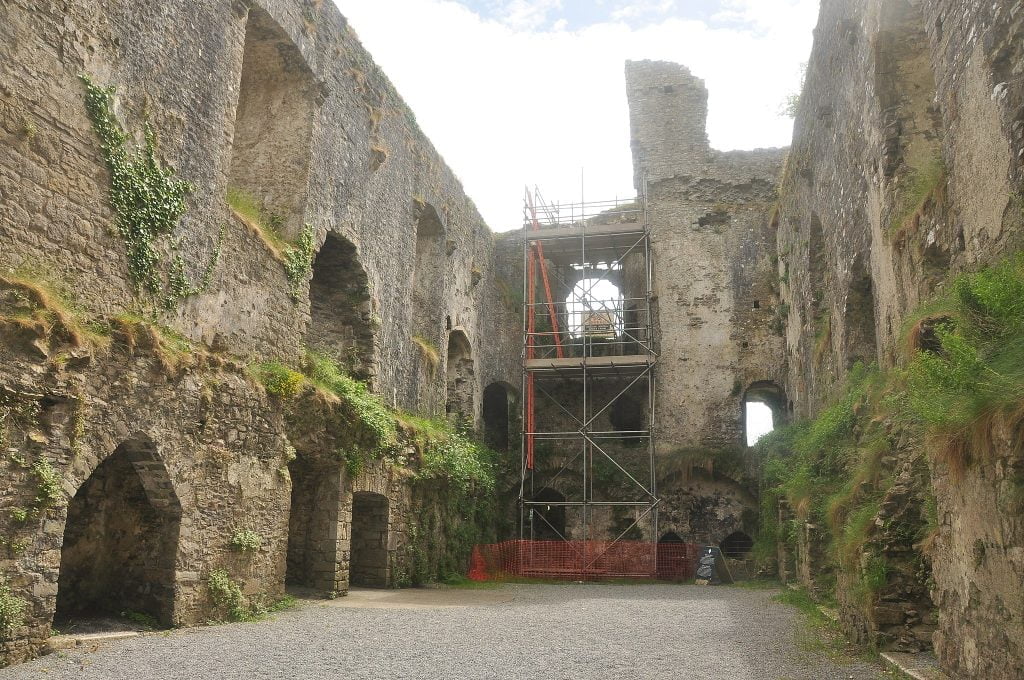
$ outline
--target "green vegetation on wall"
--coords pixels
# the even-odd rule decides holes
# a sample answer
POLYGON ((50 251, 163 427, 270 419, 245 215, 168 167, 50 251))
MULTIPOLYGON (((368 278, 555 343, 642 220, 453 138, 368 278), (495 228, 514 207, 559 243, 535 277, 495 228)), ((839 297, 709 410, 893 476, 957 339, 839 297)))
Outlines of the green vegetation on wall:
POLYGON ((915 527, 879 526, 877 521, 882 501, 893 483, 892 448, 898 436, 924 439, 935 460, 956 476, 987 458, 998 448, 997 431, 1016 432, 1024 421, 1024 253, 981 271, 956 277, 944 295, 919 310, 908 323, 906 334, 908 355, 903 365, 886 371, 857 364, 830 405, 811 420, 781 428, 761 439, 756 447, 763 462, 761 528, 754 551, 761 560, 772 557, 779 542, 793 546, 797 523, 808 522, 827 529, 828 556, 832 565, 855 577, 856 586, 867 599, 886 584, 890 568, 884 555, 870 545, 872 536, 881 529, 924 551, 938 525, 933 496, 923 498, 915 527), (795 519, 792 523, 778 523, 779 500, 785 500, 795 519))
POLYGON ((23 625, 25 612, 30 604, 23 599, 12 595, 8 584, 0 580, 0 640, 8 639, 14 631, 23 625))
POLYGON ((116 228, 124 243, 128 260, 128 272, 137 292, 148 294, 169 309, 186 297, 202 292, 208 284, 219 257, 224 233, 222 229, 210 261, 205 267, 200 286, 193 286, 187 278, 185 262, 178 251, 178 243, 172 242, 166 247, 173 253, 170 264, 163 263, 158 240, 172 235, 187 208, 186 199, 195 189, 189 182, 178 179, 173 168, 163 165, 157 157, 157 138, 155 130, 147 121, 144 126, 144 143, 141 149, 129 149, 127 136, 113 113, 114 86, 103 87, 93 82, 89 75, 81 74, 86 91, 85 100, 86 109, 101 144, 102 153, 110 175, 109 201, 116 216, 116 228))
POLYGON ((315 254, 314 232, 310 224, 305 225, 295 242, 289 242, 282 233, 285 218, 263 205, 249 193, 237 188, 228 187, 227 201, 232 211, 256 234, 271 253, 284 267, 289 284, 289 292, 293 302, 300 299, 303 286, 310 275, 315 254))

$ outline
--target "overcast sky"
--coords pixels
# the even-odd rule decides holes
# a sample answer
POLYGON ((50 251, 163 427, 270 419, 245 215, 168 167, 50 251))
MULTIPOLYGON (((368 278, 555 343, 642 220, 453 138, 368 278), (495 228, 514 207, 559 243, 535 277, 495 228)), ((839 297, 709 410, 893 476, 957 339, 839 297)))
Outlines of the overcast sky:
POLYGON ((623 71, 625 60, 658 59, 686 64, 709 88, 709 136, 713 147, 724 150, 789 145, 792 120, 778 114, 785 98, 799 88, 801 64, 808 59, 819 0, 376 0, 335 0, 365 45, 416 114, 419 123, 460 179, 492 229, 502 231, 520 227, 523 187, 538 185, 549 200, 579 201, 582 168, 586 200, 603 200, 634 195, 623 71))

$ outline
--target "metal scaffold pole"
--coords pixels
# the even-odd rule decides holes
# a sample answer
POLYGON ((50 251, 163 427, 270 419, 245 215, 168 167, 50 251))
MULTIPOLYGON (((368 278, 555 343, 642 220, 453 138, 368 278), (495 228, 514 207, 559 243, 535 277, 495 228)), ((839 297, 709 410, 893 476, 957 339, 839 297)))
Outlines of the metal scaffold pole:
POLYGON ((519 499, 521 539, 530 539, 530 547, 518 561, 525 574, 560 577, 550 571, 570 569, 579 578, 596 578, 609 573, 611 558, 625 543, 650 546, 641 566, 615 567, 629 576, 652 576, 657 568, 657 494, 654 441, 656 352, 653 329, 650 233, 644 186, 634 201, 602 201, 551 205, 535 189, 526 191, 524 204, 522 461, 519 499), (554 552, 565 557, 558 564, 536 557, 554 552), (622 413, 641 414, 624 423, 622 413), (548 550, 539 547, 538 541, 551 542, 548 550))

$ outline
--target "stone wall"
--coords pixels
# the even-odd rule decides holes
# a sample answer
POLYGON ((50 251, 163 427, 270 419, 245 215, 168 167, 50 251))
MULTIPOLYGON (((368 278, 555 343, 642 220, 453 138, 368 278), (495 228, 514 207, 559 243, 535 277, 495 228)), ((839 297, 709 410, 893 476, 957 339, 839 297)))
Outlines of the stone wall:
MULTIPOLYGON (((858 360, 892 368, 906 356, 903 340, 907 315, 941 289, 954 275, 998 260, 1020 248, 1022 233, 1021 188, 1024 154, 1023 84, 1020 77, 1024 6, 1019 2, 978 3, 955 0, 877 0, 861 3, 824 1, 796 119, 794 138, 781 183, 777 241, 782 299, 786 306, 786 389, 798 417, 814 416, 833 396, 835 386, 858 360)), ((1018 460, 1007 443, 984 453, 960 480, 930 455, 933 447, 888 428, 895 456, 884 465, 898 480, 879 515, 875 540, 899 568, 878 601, 865 604, 838 575, 844 623, 854 634, 882 647, 928 646, 937 619, 936 649, 946 669, 962 678, 1012 678, 1024 672, 1019 642, 1024 636, 1020 511, 1011 500, 1018 460), (907 512, 915 516, 930 493, 937 499, 939 530, 931 546, 914 545, 914 539, 889 532, 907 512), (926 561, 934 577, 929 598, 924 577, 912 578, 913 564, 926 561), (911 472, 921 460, 931 462, 926 473, 911 472)), ((813 561, 803 580, 813 584, 816 568, 813 561)))
POLYGON ((231 215, 226 200, 229 187, 244 189, 281 219, 281 236, 295 239, 304 223, 313 226, 318 250, 329 232, 345 243, 346 258, 363 270, 364 307, 354 334, 360 336, 379 391, 407 408, 443 409, 445 388, 436 381, 424 392, 412 335, 420 335, 444 351, 447 329, 461 327, 476 350, 478 320, 492 284, 492 236, 454 176, 415 124, 414 118, 331 3, 286 0, 257 3, 225 2, 193 7, 191 3, 165 4, 159 9, 111 0, 99 6, 70 3, 52 15, 15 2, 3 7, 3 59, 13 67, 0 79, 0 118, 4 145, 14 152, 5 158, 2 191, 4 266, 43 268, 80 291, 82 302, 91 312, 113 314, 126 310, 132 297, 122 245, 114 233, 100 148, 83 104, 79 73, 117 87, 115 112, 127 130, 138 133, 147 119, 159 136, 159 154, 196 188, 175 238, 193 281, 214 249, 220 225, 226 223, 226 240, 209 291, 192 297, 166 323, 194 340, 217 345, 242 356, 290 356, 303 341, 325 341, 306 298, 290 301, 285 271, 265 245, 231 215), (434 298, 426 305, 409 305, 414 285, 428 281, 434 298), (423 223, 432 225, 430 248, 416 246, 423 223))
POLYGON ((58 586, 75 588, 73 596, 61 595, 70 615, 81 606, 101 612, 141 611, 175 626, 205 621, 212 608, 205 580, 211 569, 228 568, 247 594, 273 599, 283 593, 288 511, 288 474, 280 474, 287 451, 282 419, 260 387, 247 378, 243 366, 215 358, 192 358, 170 370, 142 331, 116 331, 106 352, 91 353, 60 344, 49 345, 41 334, 31 346, 16 344, 8 322, 4 325, 0 353, 4 369, 2 377, 4 449, 0 533, 5 537, 1 568, 15 595, 27 600, 26 623, 3 648, 6 661, 23 659, 45 642, 58 601, 58 586), (260 536, 260 548, 244 555, 231 549, 232 536, 243 529, 260 536), (105 580, 114 577, 137 588, 104 589, 105 580), (52 470, 51 496, 42 501, 48 470, 52 470), (110 574, 97 569, 109 558, 110 574))
MULTIPOLYGON (((407 584, 416 568, 410 516, 449 503, 447 491, 414 499, 416 451, 403 445, 382 461, 349 425, 337 427, 338 409, 307 390, 295 406, 267 394, 250 373, 250 365, 270 358, 295 365, 304 346, 329 355, 394 407, 429 416, 441 416, 448 401, 478 427, 484 386, 505 385, 510 403, 517 403, 520 306, 511 293, 519 284, 514 244, 491 233, 384 74, 377 68, 333 3, 305 0, 143 3, 108 0, 46 7, 18 1, 0 7, 0 57, 8 65, 0 80, 0 200, 0 274, 52 285, 89 328, 114 328, 112 342, 72 337, 30 286, 0 285, 0 392, 3 396, 2 577, 28 605, 25 625, 9 633, 0 664, 36 654, 48 635, 61 585, 81 595, 67 606, 125 610, 109 596, 100 575, 86 568, 104 527, 120 538, 109 545, 142 595, 129 604, 170 624, 189 624, 226 614, 210 597, 209 574, 223 568, 251 604, 280 597, 287 580, 325 594, 344 593, 349 585, 352 543, 377 545, 368 580, 377 585, 407 584), (137 290, 110 196, 110 175, 86 105, 81 74, 113 89, 112 112, 133 148, 145 148, 144 129, 154 132, 156 159, 193 186, 176 230, 154 241, 159 283, 167 289, 179 273, 192 284, 183 300, 164 305, 137 290), (386 529, 377 520, 368 539, 357 500, 363 492, 387 501, 386 529), (106 524, 119 514, 154 530, 149 538, 106 524), (311 267, 295 260, 306 228, 312 233, 311 267), (44 507, 35 497, 50 469, 57 489, 44 507), (343 453, 366 454, 362 469, 348 469, 343 453), (447 369, 451 334, 458 341, 457 366, 447 369), (238 195, 256 205, 259 219, 239 208, 238 195), (142 554, 167 556, 152 567, 140 567, 142 554), (307 419, 296 421, 293 410, 306 407, 307 419), (239 547, 256 536, 258 547, 239 547)), ((439 512, 434 532, 442 538, 469 522, 493 522, 493 516, 439 512)), ((440 540, 423 559, 456 570, 465 550, 440 540)))
MULTIPOLYGON (((655 436, 660 468, 679 472, 659 478, 659 493, 664 499, 660 512, 665 527, 691 539, 717 543, 736 530, 751 530, 757 501, 733 474, 731 478, 715 470, 714 458, 745 446, 744 401, 750 387, 760 384, 781 385, 785 375, 781 327, 775 320, 780 316, 772 209, 784 151, 721 152, 710 148, 706 137, 707 95, 704 83, 678 64, 628 61, 626 75, 637 190, 646 194, 651 234, 655 336, 658 351, 655 436), (702 468, 702 474, 689 474, 690 463, 702 468)), ((775 410, 775 421, 784 421, 787 415, 784 397, 775 410)))

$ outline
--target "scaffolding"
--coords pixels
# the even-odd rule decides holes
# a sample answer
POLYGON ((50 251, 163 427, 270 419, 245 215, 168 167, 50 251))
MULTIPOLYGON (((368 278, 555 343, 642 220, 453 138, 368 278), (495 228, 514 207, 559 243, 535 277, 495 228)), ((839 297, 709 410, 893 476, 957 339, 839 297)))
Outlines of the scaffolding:
MULTIPOLYGON (((656 354, 652 329, 651 258, 647 209, 643 190, 636 200, 547 204, 537 189, 527 189, 524 204, 523 432, 520 494, 520 540, 558 540, 573 548, 578 578, 595 578, 606 555, 618 549, 617 544, 640 537, 651 546, 636 576, 655 575, 658 513, 653 434, 656 354), (628 428, 609 426, 610 417, 627 398, 641 397, 640 414, 628 428), (608 517, 624 513, 630 525, 609 531, 608 517), (598 518, 605 522, 601 536, 595 535, 598 518), (595 469, 601 476, 595 491, 595 469), (566 529, 572 515, 572 532, 566 529)), ((544 576, 545 565, 531 564, 530 554, 523 554, 520 570, 544 576)))

